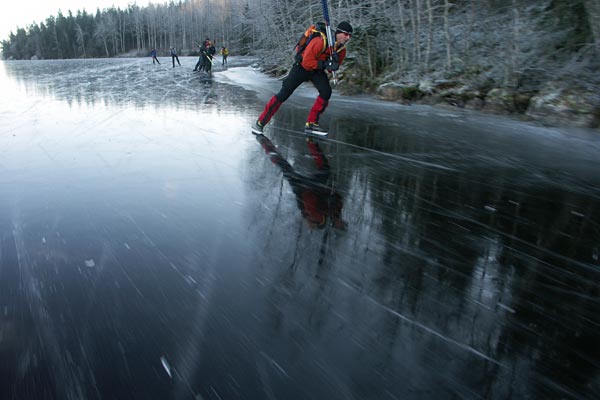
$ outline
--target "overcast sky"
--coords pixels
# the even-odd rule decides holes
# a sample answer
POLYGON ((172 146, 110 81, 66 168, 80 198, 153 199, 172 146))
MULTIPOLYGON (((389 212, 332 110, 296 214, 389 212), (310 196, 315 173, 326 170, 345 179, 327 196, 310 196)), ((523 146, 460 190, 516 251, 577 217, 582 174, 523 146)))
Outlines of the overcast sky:
POLYGON ((136 3, 141 6, 145 6, 150 2, 160 4, 168 0, 4 0, 0 10, 0 40, 6 40, 10 32, 16 33, 17 27, 21 28, 25 28, 34 22, 39 23, 44 22, 48 17, 52 15, 56 16, 59 9, 66 15, 70 9, 74 15, 76 11, 84 9, 89 12, 95 13, 97 7, 101 9, 114 5, 118 7, 125 8, 130 3, 136 3))

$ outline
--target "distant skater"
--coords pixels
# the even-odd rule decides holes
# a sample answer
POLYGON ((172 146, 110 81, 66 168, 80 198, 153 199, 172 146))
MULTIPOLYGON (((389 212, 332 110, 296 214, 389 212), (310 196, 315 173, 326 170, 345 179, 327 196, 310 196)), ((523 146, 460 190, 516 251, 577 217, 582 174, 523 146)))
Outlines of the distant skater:
POLYGON ((222 57, 222 66, 228 65, 227 64, 227 59, 229 52, 227 48, 228 47, 222 46, 220 53, 222 57))
POLYGON ((209 38, 206 38, 203 48, 201 50, 201 57, 203 57, 203 67, 207 74, 211 75, 212 64, 213 60, 216 50, 214 46, 211 42, 209 38))
POLYGON ((199 57, 199 58, 193 70, 193 72, 200 71, 204 68, 204 61, 203 50, 207 41, 209 41, 208 37, 204 42, 203 44, 198 45, 200 54, 199 57))
POLYGON ((175 61, 177 61, 178 65, 181 66, 176 50, 176 48, 172 46, 170 49, 170 52, 172 59, 173 68, 175 68, 175 61))
POLYGON ((152 57, 153 64, 158 63, 160 66, 160 63, 157 57, 157 52, 155 48, 153 48, 150 54, 152 57))

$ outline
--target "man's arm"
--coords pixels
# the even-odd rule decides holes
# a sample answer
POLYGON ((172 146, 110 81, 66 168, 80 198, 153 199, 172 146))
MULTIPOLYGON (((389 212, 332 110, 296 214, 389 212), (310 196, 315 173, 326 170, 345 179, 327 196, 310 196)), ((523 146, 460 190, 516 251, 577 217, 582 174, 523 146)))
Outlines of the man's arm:
POLYGON ((304 51, 302 60, 301 65, 305 70, 309 71, 313 71, 318 69, 318 62, 323 50, 323 39, 319 36, 312 39, 307 46, 304 51))

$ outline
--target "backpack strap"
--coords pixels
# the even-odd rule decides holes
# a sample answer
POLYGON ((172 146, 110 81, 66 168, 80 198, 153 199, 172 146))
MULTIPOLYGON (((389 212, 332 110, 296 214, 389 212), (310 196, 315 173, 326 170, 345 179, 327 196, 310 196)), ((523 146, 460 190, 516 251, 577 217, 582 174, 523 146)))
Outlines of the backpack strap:
POLYGON ((318 35, 320 35, 323 40, 323 48, 320 50, 319 55, 325 51, 327 47, 327 39, 325 33, 321 30, 318 29, 315 25, 311 25, 304 33, 300 39, 297 43, 295 47, 295 57, 294 55, 295 62, 299 63, 303 61, 302 60, 303 54, 310 41, 318 35))
POLYGON ((320 31, 316 31, 315 29, 315 32, 319 33, 321 37, 323 40, 323 48, 320 52, 321 55, 326 49, 327 47, 327 39, 326 34, 320 31))
POLYGON ((334 46, 334 50, 335 52, 339 52, 345 49, 345 45, 343 44, 339 44, 337 41, 334 46))

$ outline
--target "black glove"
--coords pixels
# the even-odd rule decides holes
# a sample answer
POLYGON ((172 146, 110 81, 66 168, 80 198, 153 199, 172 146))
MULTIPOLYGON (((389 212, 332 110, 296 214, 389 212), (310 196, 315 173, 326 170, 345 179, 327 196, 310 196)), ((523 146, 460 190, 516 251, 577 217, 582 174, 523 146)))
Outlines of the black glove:
POLYGON ((318 69, 320 70, 324 70, 326 69, 330 71, 337 71, 339 68, 339 63, 331 60, 320 60, 318 63, 318 69))
POLYGON ((339 63, 339 55, 338 53, 334 51, 331 56, 332 61, 333 61, 337 63, 339 63))
POLYGON ((327 60, 326 63, 326 69, 330 71, 336 71, 340 68, 338 67, 340 66, 338 62, 331 60, 327 60))

